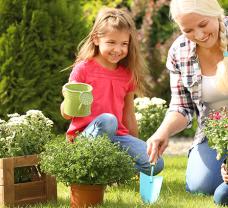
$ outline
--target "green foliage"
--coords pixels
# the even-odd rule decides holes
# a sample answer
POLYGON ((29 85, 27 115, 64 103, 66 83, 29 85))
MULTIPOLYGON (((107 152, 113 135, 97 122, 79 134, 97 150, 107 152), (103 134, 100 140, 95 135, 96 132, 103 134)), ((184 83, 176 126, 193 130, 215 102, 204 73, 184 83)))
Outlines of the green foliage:
POLYGON ((134 175, 135 171, 132 159, 126 151, 121 150, 119 146, 116 144, 111 143, 107 136, 101 136, 94 138, 87 138, 82 136, 78 136, 74 143, 65 142, 67 141, 60 137, 46 145, 46 149, 41 155, 41 169, 48 174, 56 176, 57 179, 67 185, 74 184, 102 184, 123 183, 131 179, 134 175))
POLYGON ((157 130, 164 118, 165 114, 167 110, 166 101, 159 98, 155 98, 155 97, 151 99, 147 97, 143 97, 145 98, 135 98, 134 103, 136 111, 136 118, 138 123, 139 129, 139 138, 145 141, 157 130))
POLYGON ((194 137, 198 124, 197 122, 197 118, 195 116, 193 119, 191 128, 188 128, 182 131, 176 135, 174 136, 181 137, 194 137))
POLYGON ((38 154, 44 150, 44 146, 47 142, 51 140, 53 136, 52 131, 53 126, 53 122, 49 119, 44 116, 41 111, 33 110, 29 110, 25 115, 13 114, 9 115, 10 117, 9 121, 0 120, 0 158, 6 157, 19 156, 38 154))
POLYGON ((115 7, 113 8, 120 7, 130 7, 131 1, 132 0, 111 0, 113 1, 107 0, 89 0, 82 2, 83 6, 83 9, 87 18, 88 23, 92 26, 94 20, 98 12, 103 6, 110 7, 115 7))
POLYGON ((0 111, 0 116, 6 118, 7 113, 17 112, 22 113, 30 109, 40 109, 49 117, 56 122, 56 126, 58 130, 64 127, 59 111, 59 106, 62 100, 61 95, 61 87, 67 80, 69 73, 62 73, 58 72, 63 68, 71 64, 74 60, 74 53, 77 45, 85 35, 87 31, 87 26, 82 17, 82 9, 80 5, 77 1, 69 0, 64 1, 60 0, 0 0, 0 93, 1 106, 0 111))
POLYGON ((226 14, 228 13, 226 12, 228 8, 228 0, 220 0, 219 3, 220 1, 221 5, 225 11, 225 15, 226 14))
POLYGON ((207 118, 205 122, 205 127, 204 132, 207 138, 208 138, 208 142, 209 146, 217 151, 217 159, 219 159, 223 156, 228 154, 228 112, 226 108, 225 108, 220 111, 212 111, 207 118))

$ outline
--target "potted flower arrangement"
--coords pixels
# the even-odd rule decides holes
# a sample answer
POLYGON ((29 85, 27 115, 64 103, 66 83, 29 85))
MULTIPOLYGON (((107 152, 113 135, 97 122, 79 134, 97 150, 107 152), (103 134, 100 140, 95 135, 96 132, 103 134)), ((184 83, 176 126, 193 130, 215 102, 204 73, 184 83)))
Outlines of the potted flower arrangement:
POLYGON ((125 183, 133 177, 135 173, 134 163, 131 157, 116 144, 113 144, 105 135, 94 138, 87 138, 79 135, 73 143, 67 142, 62 138, 60 137, 46 145, 46 150, 41 155, 41 169, 48 174, 56 176, 57 180, 62 182, 66 185, 71 187, 71 208, 78 207, 86 207, 99 204, 103 202, 103 198, 105 186, 114 183, 125 183))
POLYGON ((41 111, 37 110, 28 110, 25 115, 13 114, 8 115, 9 119, 6 121, 0 119, 0 169, 1 173, 0 184, 2 197, 0 197, 0 204, 8 205, 12 206, 29 204, 33 203, 44 202, 48 200, 56 200, 57 194, 55 179, 42 173, 38 165, 38 154, 44 150, 44 145, 53 138, 52 128, 54 123, 49 118, 45 117, 41 111), (50 194, 48 190, 52 190, 50 194))
MULTIPOLYGON (((228 112, 227 108, 223 107, 220 111, 212 111, 207 118, 205 122, 205 127, 204 132, 208 139, 208 142, 209 146, 217 151, 217 159, 219 159, 225 155, 226 155, 228 154, 228 112)), ((228 169, 228 165, 227 156, 226 157, 226 165, 228 169)))
POLYGON ((142 97, 144 98, 137 98, 134 100, 134 104, 136 113, 135 114, 139 129, 139 137, 143 140, 147 140, 157 129, 160 125, 164 117, 167 110, 166 101, 160 98, 155 97, 151 98, 147 97, 142 97))

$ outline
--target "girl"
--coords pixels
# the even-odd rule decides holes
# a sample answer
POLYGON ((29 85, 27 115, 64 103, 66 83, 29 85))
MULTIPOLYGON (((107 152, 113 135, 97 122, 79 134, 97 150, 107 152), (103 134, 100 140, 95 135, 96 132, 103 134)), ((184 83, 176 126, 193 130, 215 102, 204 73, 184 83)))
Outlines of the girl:
MULTIPOLYGON (((95 137, 104 133, 108 135, 112 142, 118 142, 122 148, 127 149, 128 153, 136 160, 136 169, 150 175, 150 165, 148 156, 146 152, 146 143, 138 138, 138 131, 134 111, 134 98, 135 92, 142 92, 142 78, 143 62, 139 50, 135 26, 133 21, 127 12, 120 9, 104 8, 99 13, 92 29, 88 36, 84 41, 79 51, 73 70, 70 75, 69 82, 82 82, 92 85, 93 89, 93 95, 94 99, 91 111, 91 115, 81 118, 71 117, 64 114, 63 109, 64 102, 61 105, 61 113, 65 119, 72 119, 70 126, 67 132, 67 137, 75 137, 75 132, 81 132, 86 136, 90 136, 95 137)), ((159 173, 163 168, 163 160, 160 158, 155 168, 155 174, 159 173)))
POLYGON ((228 19, 224 17, 224 11, 216 0, 171 0, 170 8, 170 12, 173 19, 178 25, 182 33, 176 40, 170 48, 167 60, 167 67, 170 72, 170 77, 172 98, 168 112, 163 122, 156 132, 151 136, 147 142, 148 146, 148 153, 151 157, 151 161, 156 160, 156 155, 161 155, 167 146, 169 136, 182 130, 191 124, 194 111, 198 119, 198 128, 196 133, 194 142, 189 154, 186 176, 186 190, 193 193, 214 194, 214 199, 217 204, 228 204, 228 194, 227 173, 222 165, 222 178, 220 170, 223 160, 216 161, 216 151, 209 148, 207 140, 203 133, 204 123, 204 119, 208 116, 208 112, 213 109, 217 110, 221 107, 228 106, 228 62, 227 43, 228 19))

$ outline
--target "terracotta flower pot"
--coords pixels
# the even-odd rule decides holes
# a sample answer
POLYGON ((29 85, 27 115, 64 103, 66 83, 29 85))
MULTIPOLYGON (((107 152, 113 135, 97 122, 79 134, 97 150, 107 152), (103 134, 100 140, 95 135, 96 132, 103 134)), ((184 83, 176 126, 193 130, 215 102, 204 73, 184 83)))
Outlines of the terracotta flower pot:
POLYGON ((102 203, 103 201, 105 186, 103 185, 86 185, 82 184, 78 185, 76 184, 72 184, 71 186, 71 190, 70 207, 73 208, 86 208, 90 206, 94 206, 102 203))

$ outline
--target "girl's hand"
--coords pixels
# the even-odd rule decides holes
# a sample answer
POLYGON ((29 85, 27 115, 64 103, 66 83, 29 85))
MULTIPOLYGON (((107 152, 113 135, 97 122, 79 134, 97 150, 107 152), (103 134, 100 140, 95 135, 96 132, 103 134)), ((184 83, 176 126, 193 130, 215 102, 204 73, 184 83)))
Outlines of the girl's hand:
POLYGON ((64 102, 62 102, 60 106, 60 110, 62 117, 66 119, 67 120, 69 120, 73 118, 73 117, 68 115, 64 113, 64 102))
POLYGON ((228 183, 228 170, 226 168, 226 164, 223 163, 221 167, 221 174, 223 179, 225 183, 228 183))

